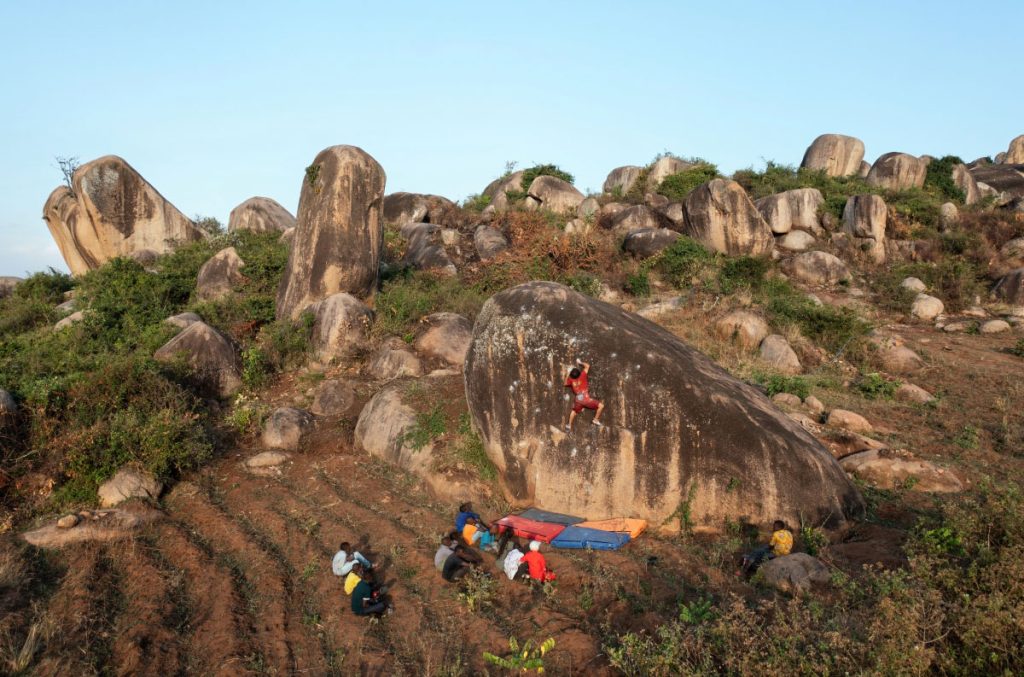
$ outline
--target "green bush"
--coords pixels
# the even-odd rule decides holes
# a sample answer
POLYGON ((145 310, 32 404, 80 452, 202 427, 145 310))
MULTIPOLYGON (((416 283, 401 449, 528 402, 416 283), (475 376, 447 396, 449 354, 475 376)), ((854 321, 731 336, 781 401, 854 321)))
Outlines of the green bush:
POLYGON ((806 378, 801 376, 790 376, 779 374, 768 374, 759 372, 754 374, 753 379, 765 388, 766 394, 770 397, 780 393, 789 393, 798 396, 802 400, 809 396, 811 388, 810 384, 806 378))
POLYGON ((482 212, 491 202, 491 197, 484 194, 475 194, 467 197, 463 202, 462 207, 465 209, 475 212, 482 212))
POLYGON ((718 166, 699 159, 695 166, 667 177, 657 186, 657 192, 673 201, 684 201, 690 192, 701 185, 719 177, 718 166))
POLYGON ((651 291, 650 281, 648 273, 646 269, 642 268, 636 272, 627 274, 624 289, 630 294, 637 297, 646 297, 650 295, 651 291))
POLYGON ((35 273, 18 284, 9 296, 0 300, 0 337, 18 333, 45 325, 51 325, 60 318, 61 313, 55 309, 56 305, 62 303, 64 293, 72 289, 74 284, 71 277, 52 268, 47 272, 35 273))
POLYGON ((563 277, 563 283, 574 290, 591 297, 596 297, 600 294, 601 288, 601 279, 588 273, 581 272, 577 272, 563 277))
POLYGON ((862 374, 857 383, 857 387, 860 393, 866 398, 871 400, 880 399, 892 399, 901 384, 898 380, 888 378, 876 372, 862 374))
POLYGON ((402 438, 403 442, 409 444, 414 450, 419 451, 447 432, 447 424, 445 415, 442 407, 438 405, 426 412, 417 412, 415 424, 407 429, 402 438))
POLYGON ((458 278, 439 275, 426 271, 410 271, 385 283, 375 299, 375 315, 374 332, 379 336, 391 335, 411 336, 417 323, 424 317, 435 312, 448 311, 458 313, 473 319, 488 296, 497 289, 491 290, 486 282, 468 285, 458 278))
POLYGON ((761 287, 758 297, 766 309, 771 323, 775 326, 791 325, 797 327, 803 335, 833 353, 844 352, 848 354, 862 350, 863 339, 871 329, 871 325, 858 316, 852 309, 817 304, 785 281, 769 278, 761 287))
POLYGON ((660 272, 672 284, 678 288, 685 288, 690 286, 692 280, 710 267, 715 262, 715 255, 694 239, 684 236, 679 238, 673 243, 647 262, 647 266, 660 272))
POLYGON ((925 183, 925 187, 940 197, 963 204, 966 199, 966 195, 956 184, 953 179, 952 173, 955 166, 964 162, 959 157, 947 155, 939 159, 934 160, 928 165, 925 183))
MULTIPOLYGON (((521 187, 524 197, 533 181, 539 176, 545 175, 554 177, 562 180, 570 184, 574 184, 574 179, 573 175, 560 169, 557 165, 551 164, 539 164, 525 170, 521 182, 521 187)), ((513 198, 506 192, 510 200, 513 198)))
POLYGON ((760 289, 770 268, 769 259, 745 256, 725 259, 719 272, 719 283, 722 293, 730 294, 741 289, 760 289))

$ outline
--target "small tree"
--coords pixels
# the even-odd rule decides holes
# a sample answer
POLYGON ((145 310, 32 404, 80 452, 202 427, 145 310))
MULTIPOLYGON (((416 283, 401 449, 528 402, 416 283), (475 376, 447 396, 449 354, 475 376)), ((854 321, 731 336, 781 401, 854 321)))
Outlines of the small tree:
POLYGON ((73 192, 73 186, 72 182, 74 173, 80 166, 79 158, 77 156, 73 157, 56 156, 55 159, 63 177, 64 182, 68 189, 73 192))
POLYGON ((504 657, 494 655, 488 652, 483 653, 484 659, 488 662, 514 672, 524 672, 535 671, 539 673, 544 673, 543 656, 555 646, 555 640, 551 637, 536 648, 530 640, 520 645, 515 637, 510 637, 509 642, 510 654, 504 657))
POLYGON ((215 236, 224 233, 224 226, 217 218, 196 214, 192 220, 197 228, 209 236, 215 236))

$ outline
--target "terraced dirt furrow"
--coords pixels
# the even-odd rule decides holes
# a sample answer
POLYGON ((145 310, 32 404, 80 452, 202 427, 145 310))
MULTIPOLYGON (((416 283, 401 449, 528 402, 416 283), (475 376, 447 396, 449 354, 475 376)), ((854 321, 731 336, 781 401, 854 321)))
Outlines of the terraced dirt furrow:
POLYGON ((241 577, 245 580, 235 583, 245 587, 245 595, 254 619, 254 636, 260 648, 257 659, 261 658, 265 663, 250 665, 255 671, 266 670, 275 671, 279 674, 289 674, 297 668, 293 648, 294 641, 303 639, 289 624, 293 616, 287 581, 274 563, 240 526, 215 505, 204 490, 196 490, 184 500, 180 498, 172 503, 172 517, 187 528, 195 532, 219 557, 231 564, 236 578, 241 577))
POLYGON ((185 668, 190 673, 224 676, 251 673, 246 666, 250 663, 258 665, 265 662, 254 639, 255 620, 245 600, 236 588, 234 579, 235 573, 230 567, 214 559, 214 552, 203 549, 207 544, 196 544, 181 526, 165 522, 155 527, 153 538, 159 549, 154 556, 161 558, 171 570, 180 572, 185 584, 185 605, 187 609, 186 631, 189 637, 188 655, 185 660, 185 668))
POLYGON ((46 614, 54 631, 43 649, 43 656, 33 673, 44 676, 85 675, 100 674, 108 669, 112 652, 112 633, 123 604, 117 572, 104 545, 88 544, 67 549, 67 560, 72 563, 58 591, 51 597, 46 614))
POLYGON ((182 636, 180 596, 183 592, 183 580, 159 570, 147 552, 147 546, 141 539, 110 545, 111 554, 118 571, 118 577, 123 583, 121 589, 125 605, 117 620, 113 633, 111 666, 118 675, 154 674, 167 675, 178 672, 183 656, 187 653, 186 638, 182 636))

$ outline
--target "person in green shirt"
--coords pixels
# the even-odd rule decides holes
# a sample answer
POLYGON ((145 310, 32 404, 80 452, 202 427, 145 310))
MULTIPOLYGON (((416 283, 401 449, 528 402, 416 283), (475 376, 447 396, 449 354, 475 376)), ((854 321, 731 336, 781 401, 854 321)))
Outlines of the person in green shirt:
POLYGON ((363 576, 355 586, 351 595, 351 607, 354 614, 360 616, 379 616, 391 613, 392 609, 391 605, 386 602, 384 595, 386 588, 374 585, 371 572, 363 572, 363 576))

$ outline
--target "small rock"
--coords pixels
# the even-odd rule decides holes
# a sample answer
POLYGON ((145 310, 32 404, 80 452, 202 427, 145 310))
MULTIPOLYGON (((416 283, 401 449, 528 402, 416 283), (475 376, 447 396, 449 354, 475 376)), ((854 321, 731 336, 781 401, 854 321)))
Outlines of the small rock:
POLYGON ((926 287, 925 283, 918 278, 914 277, 907 277, 901 282, 900 287, 915 293, 921 293, 925 291, 927 287, 926 287))
POLYGON ((935 493, 955 493, 963 490, 962 482, 953 474, 929 462, 890 456, 887 450, 868 450, 843 458, 840 463, 845 471, 879 488, 890 489, 905 485, 909 479, 913 481, 912 490, 935 493))
POLYGON ((857 413, 842 409, 835 409, 828 415, 828 425, 841 428, 851 431, 861 433, 869 433, 873 432, 873 427, 867 419, 857 413))
POLYGON ((929 295, 921 293, 915 299, 911 308, 911 316, 924 321, 932 321, 944 311, 944 305, 942 301, 929 295))
POLYGON ((935 400, 934 396, 924 389, 916 385, 908 383, 903 383, 897 389, 894 396, 899 401, 908 403, 925 404, 935 400))
POLYGON ((734 342, 741 347, 748 349, 752 349, 760 345, 761 341, 768 335, 769 329, 765 320, 758 315, 748 311, 737 310, 729 313, 718 320, 715 325, 715 334, 720 339, 734 342))
POLYGON ((58 331, 82 321, 84 317, 84 311, 76 311, 56 323, 53 327, 55 331, 58 331))
POLYGON ((473 324, 463 316, 449 312, 433 313, 421 321, 425 327, 415 341, 414 345, 417 351, 429 357, 442 359, 452 366, 462 367, 470 344, 472 340, 473 324))
POLYGON ((787 374, 798 374, 804 371, 798 357, 786 338, 782 335, 774 334, 764 338, 760 345, 760 358, 766 363, 781 372, 787 374))
POLYGON ((311 429, 313 422, 311 415, 304 410, 288 407, 283 407, 275 410, 268 418, 264 425, 262 440, 263 446, 274 449, 297 450, 304 435, 311 429))
POLYGON ((97 491, 101 507, 111 507, 131 498, 144 498, 156 500, 159 496, 163 487, 152 475, 131 469, 123 468, 116 473, 111 479, 100 485, 97 491))
POLYGON ((772 559, 759 568, 758 573, 767 584, 783 592, 791 594, 802 594, 810 591, 813 584, 827 584, 831 578, 828 568, 819 560, 805 553, 792 553, 792 554, 772 559))
POLYGON ((951 333, 959 333, 968 331, 974 326, 974 322, 964 321, 958 321, 945 324, 941 327, 944 332, 951 333))
POLYGON ((981 325, 979 331, 983 334, 992 334, 1005 332, 1011 329, 1010 324, 1004 320, 998 319, 994 319, 985 322, 981 325))
POLYGON ((780 392, 771 397, 772 401, 778 405, 785 407, 800 407, 801 401, 799 397, 790 393, 780 392))
POLYGON ((811 395, 806 398, 803 403, 811 412, 817 415, 824 413, 825 407, 823 403, 815 396, 811 395))
POLYGON ((197 322, 202 322, 202 318, 194 312, 186 312, 165 318, 164 323, 184 329, 185 329, 197 322))
POLYGON ((882 365, 887 371, 898 374, 905 374, 917 372, 924 367, 924 362, 918 354, 909 348, 899 345, 891 345, 880 348, 877 356, 882 365))
POLYGON ((311 410, 313 414, 321 416, 333 416, 345 414, 353 405, 355 401, 355 390, 349 382, 337 379, 330 379, 322 382, 315 390, 311 410))
POLYGON ((78 525, 80 521, 80 517, 76 514, 69 514, 57 519, 56 526, 61 529, 69 529, 78 525))
POLYGON ((245 462, 245 466, 250 469, 275 467, 280 465, 290 459, 291 455, 288 453, 280 451, 266 451, 250 457, 245 462))

